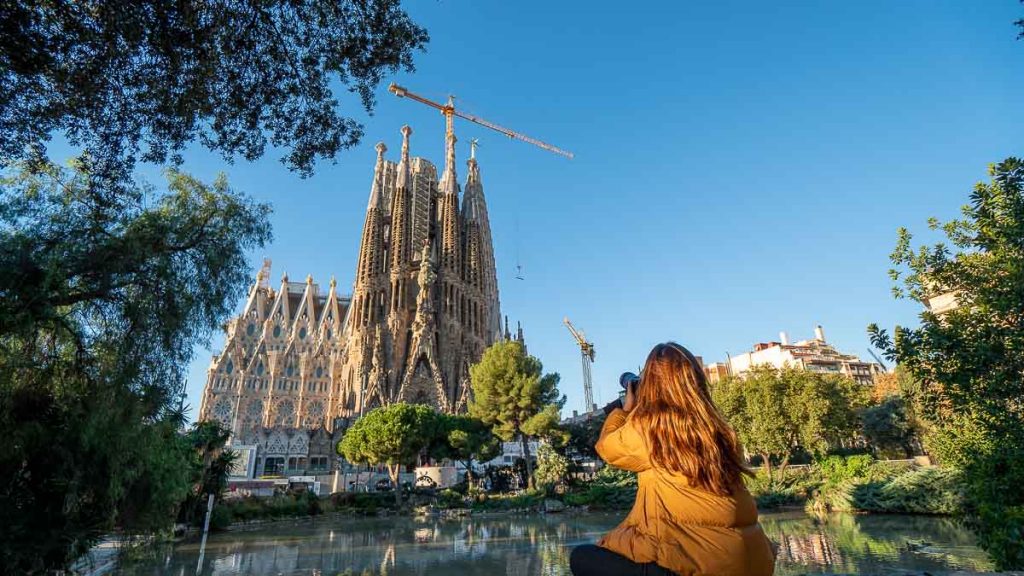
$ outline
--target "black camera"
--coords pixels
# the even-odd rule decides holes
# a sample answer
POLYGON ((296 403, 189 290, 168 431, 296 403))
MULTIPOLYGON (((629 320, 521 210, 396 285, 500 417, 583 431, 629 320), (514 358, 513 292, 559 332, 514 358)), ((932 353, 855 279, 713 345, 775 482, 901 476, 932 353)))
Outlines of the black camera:
MULTIPOLYGON (((636 386, 638 386, 640 382, 640 377, 634 373, 630 372, 624 372, 619 379, 620 386, 626 391, 631 384, 634 386, 634 393, 636 390, 636 386)), ((621 398, 613 401, 606 405, 603 409, 605 414, 610 414, 614 409, 623 407, 623 402, 621 398)))
POLYGON ((628 390, 628 388, 631 384, 635 385, 639 385, 640 381, 640 377, 634 373, 630 372, 624 372, 619 379, 619 384, 624 390, 628 390))

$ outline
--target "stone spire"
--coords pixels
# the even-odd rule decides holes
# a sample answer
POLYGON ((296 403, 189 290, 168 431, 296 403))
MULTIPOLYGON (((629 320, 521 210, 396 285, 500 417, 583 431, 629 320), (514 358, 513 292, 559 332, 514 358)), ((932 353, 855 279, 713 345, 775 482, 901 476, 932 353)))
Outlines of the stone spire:
POLYGON ((383 229, 384 211, 383 200, 385 193, 385 167, 384 154, 388 148, 382 142, 377 144, 376 149, 378 154, 364 226, 359 256, 352 304, 356 323, 367 324, 374 318, 373 293, 377 285, 378 277, 383 271, 383 262, 384 246, 383 229))
POLYGON ((411 261, 411 232, 410 204, 411 164, 409 156, 409 138, 413 130, 407 125, 402 127, 401 131, 403 138, 401 157, 398 167, 398 172, 391 210, 391 274, 393 278, 400 274, 402 265, 411 261))
POLYGON ((495 261, 487 208, 478 164, 474 151, 467 163, 468 169, 462 204, 462 224, 464 232, 464 278, 468 285, 475 289, 480 298, 479 307, 474 316, 475 330, 492 338, 501 338, 501 330, 495 261))
POLYGON ((461 256, 460 252, 461 236, 459 224, 459 190, 455 166, 455 147, 456 139, 453 128, 451 114, 446 115, 447 127, 446 136, 445 167, 439 185, 438 214, 440 234, 441 269, 457 273, 461 264, 461 256))

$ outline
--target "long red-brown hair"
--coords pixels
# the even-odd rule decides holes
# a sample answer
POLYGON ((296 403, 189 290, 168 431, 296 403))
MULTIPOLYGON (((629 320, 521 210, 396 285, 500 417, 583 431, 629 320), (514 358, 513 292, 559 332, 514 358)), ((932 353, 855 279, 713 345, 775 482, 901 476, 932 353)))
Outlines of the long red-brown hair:
POLYGON ((636 394, 636 404, 632 418, 647 435, 651 449, 651 459, 657 467, 686 476, 691 485, 718 495, 729 495, 741 480, 742 474, 753 475, 744 463, 740 445, 735 432, 718 411, 710 396, 702 369, 689 351, 673 342, 656 345, 647 358, 636 394))

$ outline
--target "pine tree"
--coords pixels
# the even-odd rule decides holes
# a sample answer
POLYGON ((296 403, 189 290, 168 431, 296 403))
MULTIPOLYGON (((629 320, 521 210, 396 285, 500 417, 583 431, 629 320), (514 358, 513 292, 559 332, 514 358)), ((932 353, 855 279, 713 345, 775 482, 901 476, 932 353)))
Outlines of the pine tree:
POLYGON ((533 472, 528 443, 530 439, 560 434, 558 427, 560 410, 565 401, 557 389, 559 374, 543 374, 543 364, 536 358, 527 354, 521 343, 514 341, 498 342, 486 350, 480 362, 470 368, 472 396, 469 406, 469 413, 490 426, 498 437, 507 442, 517 438, 522 444, 526 468, 527 483, 530 488, 534 486, 533 472))

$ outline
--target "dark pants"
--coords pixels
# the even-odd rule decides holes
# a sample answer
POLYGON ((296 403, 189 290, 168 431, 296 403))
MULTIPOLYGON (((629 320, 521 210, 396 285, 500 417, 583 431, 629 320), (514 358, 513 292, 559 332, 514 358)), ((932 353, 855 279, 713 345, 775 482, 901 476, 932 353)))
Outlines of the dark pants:
POLYGON ((595 545, 587 544, 578 546, 572 550, 570 558, 571 571, 574 576, 672 576, 672 572, 654 563, 648 563, 644 564, 636 563, 621 555, 595 545))

